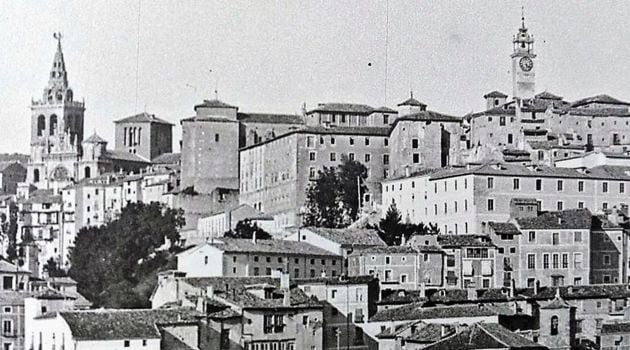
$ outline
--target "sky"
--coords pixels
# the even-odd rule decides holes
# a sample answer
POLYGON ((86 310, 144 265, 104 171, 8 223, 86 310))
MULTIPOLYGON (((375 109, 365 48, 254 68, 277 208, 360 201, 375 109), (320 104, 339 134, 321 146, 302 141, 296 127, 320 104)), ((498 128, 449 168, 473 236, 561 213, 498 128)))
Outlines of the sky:
POLYGON ((521 7, 525 6, 525 22, 535 39, 536 91, 546 90, 572 100, 603 93, 624 100, 630 100, 630 1, 465 1, 342 0, 328 1, 304 0, 278 1, 112 0, 66 1, 0 0, 0 152, 29 152, 30 101, 41 98, 57 47, 52 33, 60 30, 69 81, 76 99, 85 99, 85 137, 95 132, 113 143, 114 120, 145 111, 174 123, 174 150, 178 152, 181 135, 179 120, 194 115, 193 106, 205 99, 214 98, 217 87, 219 100, 238 106, 242 112, 300 113, 303 103, 310 109, 323 102, 348 102, 393 107, 408 97, 410 91, 431 110, 459 116, 484 109, 483 94, 497 89, 511 95, 511 40, 521 23, 521 7))

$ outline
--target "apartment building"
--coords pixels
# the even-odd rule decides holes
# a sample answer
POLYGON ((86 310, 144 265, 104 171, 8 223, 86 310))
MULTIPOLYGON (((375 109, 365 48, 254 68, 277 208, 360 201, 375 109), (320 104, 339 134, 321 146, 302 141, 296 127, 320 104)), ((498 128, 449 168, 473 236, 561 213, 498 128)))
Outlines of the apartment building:
POLYGON ((223 237, 203 243, 177 254, 177 262, 178 270, 186 273, 190 277, 214 277, 218 276, 233 277, 269 276, 278 271, 290 274, 292 278, 311 278, 323 276, 340 276, 343 269, 343 258, 338 255, 304 242, 287 241, 283 240, 235 239, 223 237))
POLYGON ((402 214, 413 213, 411 222, 436 223, 443 234, 488 233, 488 222, 507 222, 510 217, 511 200, 537 200, 539 211, 554 211, 568 209, 588 209, 595 214, 614 207, 622 208, 628 205, 627 189, 630 184, 630 168, 618 166, 599 166, 588 169, 557 168, 535 165, 528 166, 499 162, 488 162, 481 165, 447 169, 429 173, 411 174, 402 178, 383 181, 383 203, 395 203, 402 214))

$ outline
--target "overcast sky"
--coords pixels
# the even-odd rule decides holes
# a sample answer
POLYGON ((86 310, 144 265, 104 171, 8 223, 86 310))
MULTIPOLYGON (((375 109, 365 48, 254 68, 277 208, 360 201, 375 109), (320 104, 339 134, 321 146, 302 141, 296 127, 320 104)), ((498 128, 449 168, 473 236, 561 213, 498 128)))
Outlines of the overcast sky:
MULTIPOLYGON (((428 104, 429 109, 458 116, 483 109, 483 94, 496 88, 511 95, 510 57, 512 36, 520 25, 521 5, 525 5, 526 24, 535 36, 537 91, 547 90, 571 100, 602 93, 630 101, 630 1, 389 1, 389 41, 387 99, 385 93, 386 1, 200 1, 184 0, 162 1, 50 1, 0 0, 0 119, 0 152, 29 152, 30 100, 41 97, 51 67, 55 49, 52 32, 63 31, 63 46, 69 80, 77 98, 86 100, 85 129, 86 137, 95 130, 113 144, 113 121, 145 110, 178 125, 181 118, 193 116, 193 105, 212 96, 217 79, 220 99, 247 112, 298 113, 305 102, 310 109, 320 102, 349 102, 392 106, 408 97, 412 85, 415 97, 428 104), (139 4, 140 16, 139 95, 136 106, 136 58, 139 4)), ((177 126, 174 137, 178 144, 182 132, 177 126)))

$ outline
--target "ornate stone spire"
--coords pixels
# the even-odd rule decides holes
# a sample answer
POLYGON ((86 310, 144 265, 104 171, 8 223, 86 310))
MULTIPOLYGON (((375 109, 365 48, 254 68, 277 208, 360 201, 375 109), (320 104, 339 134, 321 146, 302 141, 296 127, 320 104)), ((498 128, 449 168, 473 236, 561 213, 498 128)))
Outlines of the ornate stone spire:
POLYGON ((48 85, 44 90, 44 100, 53 103, 58 103, 64 101, 72 101, 72 92, 69 88, 65 63, 61 44, 62 34, 58 32, 53 34, 53 36, 57 41, 57 50, 55 54, 52 67, 50 73, 48 85))

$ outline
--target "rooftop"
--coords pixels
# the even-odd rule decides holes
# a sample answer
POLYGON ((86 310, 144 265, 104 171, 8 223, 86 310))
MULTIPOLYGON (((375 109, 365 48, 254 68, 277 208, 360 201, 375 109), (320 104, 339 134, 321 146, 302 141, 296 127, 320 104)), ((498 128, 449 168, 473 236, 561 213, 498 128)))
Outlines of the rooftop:
POLYGON ((238 107, 230 105, 221 101, 217 99, 212 99, 214 100, 205 100, 200 104, 194 106, 194 107, 195 112, 198 108, 223 108, 238 109, 238 107))
POLYGON ((306 227, 305 229, 343 246, 386 246, 385 242, 381 239, 376 230, 363 228, 345 229, 336 229, 316 227, 306 227))
POLYGON ((160 124, 173 125, 173 124, 165 120, 161 119, 152 114, 144 112, 139 114, 138 114, 124 118, 114 121, 114 123, 156 123, 160 124))
POLYGON ((415 254, 419 251, 410 246, 373 246, 375 247, 370 247, 357 249, 353 251, 352 255, 367 254, 415 254))
POLYGON ((505 94, 499 91, 495 90, 495 91, 490 92, 484 95, 483 97, 486 98, 492 97, 495 98, 505 98, 509 97, 505 94))
POLYGON ((344 103, 340 103, 335 102, 331 103, 321 103, 315 108, 307 112, 306 115, 318 112, 335 112, 353 114, 359 114, 368 115, 375 111, 373 107, 364 104, 344 103))
POLYGON ((394 308, 379 311, 370 318, 370 322, 396 321, 415 320, 421 320, 443 318, 481 317, 485 317, 496 316, 500 314, 504 314, 507 310, 489 303, 485 304, 474 304, 454 305, 430 307, 424 307, 424 303, 413 303, 394 308))
POLYGON ((486 236, 480 235, 467 234, 463 235, 438 235, 437 238, 438 242, 443 248, 452 247, 458 248, 461 247, 494 247, 491 241, 486 236))
POLYGON ((319 256, 333 256, 337 257, 337 255, 326 250, 314 246, 306 242, 270 239, 263 240, 259 239, 254 243, 252 239, 235 239, 222 237, 214 240, 213 246, 225 252, 236 253, 248 253, 271 254, 296 255, 319 256))
POLYGON ((502 234, 508 234, 512 235, 521 234, 520 230, 514 225, 515 224, 510 223, 489 222, 488 224, 491 229, 497 234, 501 235, 502 234))
POLYGON ((91 135, 91 136, 84 140, 83 143, 93 143, 97 144, 102 143, 107 143, 107 141, 101 137, 95 132, 91 135))
POLYGON ((601 329, 601 334, 626 334, 630 333, 630 321, 614 321, 616 322, 607 323, 603 323, 601 329))
POLYGON ((301 125, 305 123, 301 115, 281 114, 259 113, 238 113, 237 118, 240 121, 244 123, 255 123, 278 124, 296 124, 301 125))
POLYGON ((181 153, 164 153, 154 158, 150 161, 154 164, 176 164, 180 162, 181 157, 181 153))
POLYGON ((570 209, 570 210, 543 212, 536 217, 526 218, 517 218, 515 219, 521 230, 530 230, 573 229, 590 229, 592 225, 592 213, 587 209, 570 209))
POLYGON ((136 154, 130 153, 125 151, 113 150, 107 150, 106 152, 108 158, 116 160, 128 161, 130 162, 145 163, 148 165, 150 162, 146 159, 136 154))
POLYGON ((463 349, 469 350, 478 349, 547 349, 547 348, 524 337, 517 334, 498 324, 490 323, 476 323, 467 327, 453 335, 430 345, 425 348, 427 350, 440 350, 463 349))
POLYGON ((599 95, 593 96, 581 99, 576 101, 571 104, 572 107, 578 107, 594 103, 603 104, 623 105, 630 106, 629 102, 622 101, 605 94, 601 94, 599 95))

